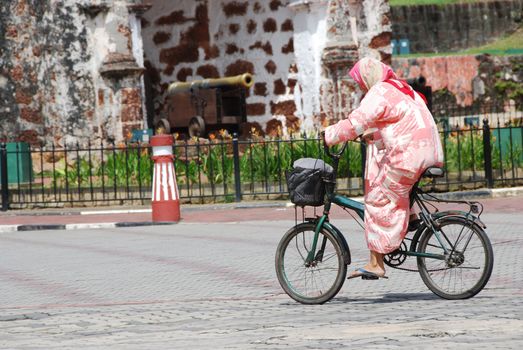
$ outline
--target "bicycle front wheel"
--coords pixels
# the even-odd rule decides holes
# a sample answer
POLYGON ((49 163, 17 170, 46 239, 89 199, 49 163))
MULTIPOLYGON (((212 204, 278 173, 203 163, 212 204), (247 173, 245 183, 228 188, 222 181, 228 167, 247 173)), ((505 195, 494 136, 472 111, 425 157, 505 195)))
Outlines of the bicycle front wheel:
POLYGON ((444 261, 427 257, 418 257, 417 262, 419 271, 422 279, 428 288, 437 295, 446 299, 464 299, 472 297, 481 291, 487 283, 491 274, 494 260, 492 246, 485 232, 476 224, 469 220, 459 217, 447 217, 440 221, 439 235, 448 250, 446 254, 434 232, 428 228, 422 237, 419 244, 418 252, 445 256, 444 261))
POLYGON ((319 234, 313 261, 306 261, 312 247, 315 231, 315 223, 304 223, 291 228, 283 237, 278 246, 275 258, 276 273, 280 284, 286 293, 295 300, 304 304, 322 304, 333 298, 341 288, 346 278, 347 268, 343 256, 344 250, 334 235, 323 227, 319 234))

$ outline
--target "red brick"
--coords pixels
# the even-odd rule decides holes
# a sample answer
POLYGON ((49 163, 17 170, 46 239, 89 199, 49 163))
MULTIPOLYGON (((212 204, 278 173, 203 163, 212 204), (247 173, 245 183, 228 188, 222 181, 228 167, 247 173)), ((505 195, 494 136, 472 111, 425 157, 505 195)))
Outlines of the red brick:
POLYGON ((242 136, 242 138, 252 137, 254 133, 255 134, 255 135, 263 137, 265 136, 265 134, 261 126, 258 122, 246 122, 240 124, 240 133, 242 136))
POLYGON ((226 47, 226 54, 231 55, 235 53, 239 52, 239 48, 233 43, 228 43, 226 47))
POLYGON ((297 81, 296 79, 288 79, 287 86, 288 86, 290 90, 290 94, 294 94, 294 91, 297 81))
POLYGON ((282 53, 286 54, 294 52, 293 39, 292 37, 291 37, 286 45, 283 46, 281 50, 282 53))
POLYGON ((281 121, 277 119, 272 119, 267 122, 265 130, 266 135, 272 137, 278 137, 282 135, 282 129, 283 125, 281 121))
POLYGON ((164 43, 170 40, 171 36, 171 33, 160 31, 156 33, 155 33, 153 37, 153 41, 156 45, 164 43))
POLYGON ((29 95, 29 94, 24 92, 24 91, 17 90, 16 92, 15 99, 18 104, 23 104, 30 105, 33 100, 33 96, 29 95))
POLYGON ((263 9, 259 2, 256 2, 253 7, 253 9, 254 13, 258 14, 263 12, 263 9))
POLYGON ((390 32, 384 32, 372 38, 369 44, 369 47, 374 49, 384 47, 390 45, 392 33, 390 32))
POLYGON ((282 115, 289 116, 293 115, 296 111, 296 106, 294 100, 287 100, 289 101, 278 102, 280 103, 275 103, 271 101, 270 106, 271 104, 271 113, 274 115, 282 115))
POLYGON ((219 48, 215 45, 211 46, 206 46, 204 47, 205 55, 205 60, 208 60, 213 59, 219 57, 220 53, 220 52, 219 48))
POLYGON ((272 18, 268 18, 268 19, 264 21, 263 26, 264 31, 267 32, 276 32, 277 28, 277 24, 275 20, 272 18))
POLYGON ((224 13, 225 13, 226 17, 239 16, 243 16, 247 13, 248 2, 242 2, 234 1, 226 4, 222 4, 222 8, 224 13))
POLYGON ((98 89, 98 104, 99 106, 103 106, 104 104, 104 91, 102 89, 98 89))
POLYGON ((294 30, 293 25, 293 21, 290 19, 286 19, 281 25, 281 31, 284 32, 292 31, 294 30))
POLYGON ((168 25, 186 23, 184 22, 190 21, 190 19, 185 17, 183 12, 184 11, 180 10, 179 11, 175 11, 170 14, 166 16, 161 17, 154 22, 158 25, 168 25))
POLYGON ((185 68, 181 68, 177 74, 177 80, 180 81, 184 82, 186 81, 188 76, 192 76, 193 75, 193 71, 192 68, 184 67, 185 68))
POLYGON ((120 103, 127 105, 140 105, 141 107, 141 97, 140 90, 137 88, 124 88, 121 90, 122 102, 120 103))
POLYGON ((229 30, 230 34, 235 34, 239 31, 240 27, 240 25, 236 23, 231 23, 229 26, 229 30))
POLYGON ((23 70, 22 66, 18 65, 11 69, 11 75, 12 79, 16 81, 20 81, 23 77, 23 70))
POLYGON ((272 55, 273 53, 271 44, 268 41, 264 44, 263 45, 261 41, 258 41, 253 44, 254 45, 249 46, 249 49, 253 50, 254 49, 261 49, 268 55, 272 55))
POLYGON ((266 83, 255 83, 254 86, 254 94, 260 96, 267 96, 267 88, 266 83))
POLYGON ((173 66, 175 65, 168 65, 163 71, 164 75, 169 76, 171 76, 173 73, 175 67, 173 66))
POLYGON ((20 115, 21 119, 28 121, 35 124, 42 124, 43 120, 42 116, 38 111, 31 108, 26 107, 22 107, 20 110, 20 115))
POLYGON ((33 145, 38 145, 40 142, 38 132, 34 130, 25 130, 20 132, 17 138, 18 143, 19 142, 25 142, 29 143, 33 145))
POLYGON ((247 30, 249 34, 252 34, 256 32, 257 28, 257 24, 255 20, 250 19, 247 24, 247 30))
POLYGON ((273 60, 269 60, 265 65, 264 67, 268 73, 273 74, 276 72, 277 67, 273 60))
POLYGON ((168 64, 177 65, 178 63, 185 62, 191 63, 197 61, 199 57, 198 48, 197 44, 194 42, 186 44, 182 44, 175 47, 163 49, 160 52, 160 62, 168 64))
POLYGON ((121 112, 121 121, 124 122, 134 122, 143 120, 142 115, 142 109, 141 105, 122 105, 121 112))
POLYGON ((274 82, 274 89, 273 91, 275 95, 281 95, 285 94, 286 90, 286 87, 282 80, 283 79, 279 79, 275 81, 274 82))
POLYGON ((269 5, 271 10, 274 11, 278 10, 279 7, 283 7, 284 6, 281 2, 280 0, 272 0, 269 5))
POLYGON ((246 111, 247 115, 252 116, 254 116, 265 115, 266 109, 265 104, 263 103, 251 103, 246 105, 246 111))
POLYGON ((286 126, 289 131, 299 131, 301 122, 301 120, 297 117, 293 115, 286 115, 286 126))
POLYGON ((254 65, 250 62, 242 60, 238 60, 233 63, 227 66, 226 70, 225 71, 225 76, 233 76, 242 74, 246 73, 255 74, 254 69, 254 65))
POLYGON ((196 74, 199 75, 205 79, 212 78, 219 78, 220 76, 218 70, 214 65, 209 64, 205 65, 204 65, 197 68, 196 74))

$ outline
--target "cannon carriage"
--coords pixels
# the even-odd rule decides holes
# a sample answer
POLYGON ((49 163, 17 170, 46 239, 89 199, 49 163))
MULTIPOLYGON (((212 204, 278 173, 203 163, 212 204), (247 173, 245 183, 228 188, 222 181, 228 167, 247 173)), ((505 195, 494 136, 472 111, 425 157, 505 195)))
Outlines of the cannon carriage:
POLYGON ((203 137, 209 132, 221 129, 225 129, 231 132, 239 132, 241 123, 246 123, 246 93, 253 83, 253 78, 250 73, 240 75, 215 79, 207 79, 188 82, 175 82, 170 84, 165 97, 163 113, 155 121, 155 128, 162 128, 169 132, 176 132, 192 136, 203 137))

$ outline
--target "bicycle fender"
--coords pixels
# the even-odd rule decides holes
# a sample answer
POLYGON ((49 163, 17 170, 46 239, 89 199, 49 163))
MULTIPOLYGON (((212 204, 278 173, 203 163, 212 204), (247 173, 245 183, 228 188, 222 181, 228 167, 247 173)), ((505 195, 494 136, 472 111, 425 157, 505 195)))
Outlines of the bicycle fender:
MULTIPOLYGON (((466 220, 470 220, 471 221, 480 227, 484 228, 485 230, 486 226, 479 218, 474 215, 467 212, 456 210, 450 210, 446 211, 438 212, 433 214, 433 219, 436 221, 446 217, 460 217, 466 220)), ((418 228, 413 237, 411 243, 409 250, 413 252, 417 250, 416 249, 419 239, 423 233, 428 227, 422 222, 420 227, 418 228)))
POLYGON ((351 256, 349 246, 344 236, 339 229, 328 222, 326 222, 328 221, 324 222, 323 227, 324 227, 331 232, 342 246, 343 250, 345 251, 342 253, 344 261, 348 266, 351 262, 351 256))
POLYGON ((447 210, 449 211, 444 211, 436 213, 433 214, 434 219, 437 220, 441 219, 443 217, 454 216, 461 217, 467 220, 470 220, 477 224, 485 230, 486 226, 480 219, 480 218, 470 213, 464 211, 456 210, 447 210))
POLYGON ((416 231, 412 239, 409 251, 414 252, 418 251, 416 250, 419 239, 424 231, 428 228, 427 227, 422 221, 421 224, 419 228, 416 231))

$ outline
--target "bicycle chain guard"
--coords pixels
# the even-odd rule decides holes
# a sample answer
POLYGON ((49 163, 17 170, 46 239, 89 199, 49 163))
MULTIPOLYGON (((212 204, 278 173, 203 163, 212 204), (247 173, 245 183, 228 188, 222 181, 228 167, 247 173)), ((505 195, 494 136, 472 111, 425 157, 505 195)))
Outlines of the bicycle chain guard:
POLYGON ((407 251, 407 246, 405 242, 403 241, 398 249, 384 256, 384 261, 386 265, 390 267, 395 268, 401 265, 405 262, 407 256, 406 254, 401 252, 402 251, 407 251))

